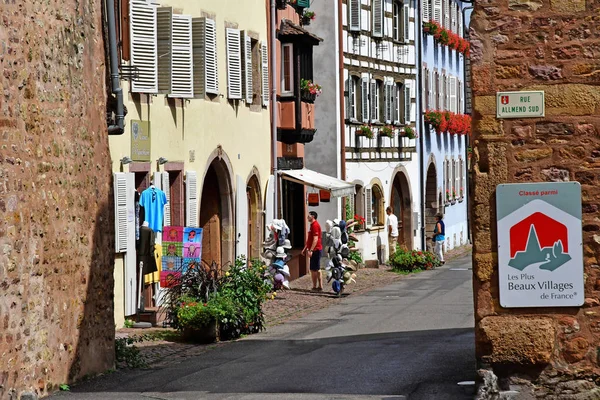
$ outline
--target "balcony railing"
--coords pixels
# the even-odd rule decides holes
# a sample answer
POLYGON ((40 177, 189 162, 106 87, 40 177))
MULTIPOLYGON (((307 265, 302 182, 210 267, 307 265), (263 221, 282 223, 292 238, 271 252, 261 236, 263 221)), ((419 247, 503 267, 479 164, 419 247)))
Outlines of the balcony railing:
POLYGON ((278 102, 278 140, 286 144, 303 143, 308 143, 312 141, 316 132, 315 123, 315 105, 311 103, 301 102, 295 101, 282 101, 278 102), (298 114, 296 107, 298 103, 300 107, 298 114))

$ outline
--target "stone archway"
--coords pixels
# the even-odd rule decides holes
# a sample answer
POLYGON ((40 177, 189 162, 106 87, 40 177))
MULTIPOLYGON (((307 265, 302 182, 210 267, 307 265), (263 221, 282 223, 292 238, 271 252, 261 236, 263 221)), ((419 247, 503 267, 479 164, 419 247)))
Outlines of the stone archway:
POLYGON ((426 247, 431 247, 431 240, 435 226, 436 221, 435 216, 437 214, 439 205, 437 197, 437 173, 435 163, 430 163, 427 170, 425 192, 425 226, 426 230, 425 234, 427 243, 426 242, 426 247))
POLYGON ((262 212, 260 205, 261 205, 260 184, 257 175, 253 174, 248 181, 246 188, 247 199, 248 203, 248 242, 247 255, 248 259, 258 258, 260 254, 260 249, 262 226, 262 212))
POLYGON ((204 177, 201 195, 200 212, 200 225, 203 229, 202 259, 203 265, 210 265, 214 262, 221 268, 233 262, 234 258, 234 234, 235 230, 233 214, 233 195, 230 162, 219 147, 209 159, 204 177))
POLYGON ((399 229, 398 246, 409 250, 413 249, 414 242, 412 210, 412 195, 410 189, 410 185, 408 176, 405 170, 397 170, 393 178, 391 190, 391 197, 390 204, 395 215, 397 216, 399 224, 399 229))

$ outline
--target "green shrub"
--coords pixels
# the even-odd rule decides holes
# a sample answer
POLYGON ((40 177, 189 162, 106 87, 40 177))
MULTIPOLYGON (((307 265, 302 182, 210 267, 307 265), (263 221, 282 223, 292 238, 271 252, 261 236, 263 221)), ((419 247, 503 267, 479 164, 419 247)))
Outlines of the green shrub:
POLYGON ((394 270, 402 271, 429 270, 441 265, 440 261, 435 256, 432 252, 416 250, 409 251, 401 249, 398 249, 390 258, 390 264, 394 270))

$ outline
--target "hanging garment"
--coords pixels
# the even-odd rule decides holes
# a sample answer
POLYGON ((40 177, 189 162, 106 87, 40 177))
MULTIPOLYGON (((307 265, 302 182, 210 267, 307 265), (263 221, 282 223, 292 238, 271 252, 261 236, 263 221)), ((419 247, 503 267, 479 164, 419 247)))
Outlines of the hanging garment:
POLYGON ((145 219, 154 232, 162 232, 164 216, 164 207, 167 202, 166 196, 164 192, 154 186, 152 186, 142 192, 140 199, 140 205, 144 207, 145 219))
POLYGON ((140 216, 140 209, 141 207, 139 203, 140 198, 140 194, 139 194, 136 189, 135 194, 134 202, 135 206, 135 229, 136 233, 135 240, 138 241, 140 233, 139 234, 139 229, 141 225, 140 216))
POLYGON ((153 231, 150 227, 142 226, 140 229, 140 239, 138 243, 137 256, 137 264, 139 268, 139 262, 142 261, 143 263, 143 275, 149 274, 158 271, 157 267, 154 253, 155 249, 155 235, 153 231))
POLYGON ((162 269, 162 256, 163 246, 160 244, 155 244, 154 252, 154 256, 157 267, 157 271, 144 276, 144 284, 151 284, 160 282, 160 272, 162 269))

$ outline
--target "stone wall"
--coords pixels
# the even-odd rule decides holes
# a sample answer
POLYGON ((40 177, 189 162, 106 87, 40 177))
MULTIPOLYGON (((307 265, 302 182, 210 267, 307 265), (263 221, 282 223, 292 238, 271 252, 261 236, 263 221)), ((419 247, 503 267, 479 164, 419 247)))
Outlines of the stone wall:
POLYGON ((543 398, 580 393, 590 397, 567 397, 600 399, 600 369, 598 365, 600 354, 600 221, 598 214, 600 199, 599 177, 600 167, 600 34, 599 0, 478 0, 475 5, 471 23, 474 107, 474 159, 472 196, 474 251, 474 295, 476 306, 476 350, 480 366, 494 372, 499 379, 500 389, 515 389, 543 398), (582 308, 524 309, 502 309, 499 304, 496 240, 495 186, 507 182, 541 182, 545 181, 579 181, 582 186, 586 305, 582 308), (546 95, 546 119, 497 120, 495 93, 503 90, 544 90, 546 95))
POLYGON ((106 129, 106 97, 104 47, 100 0, 28 1, 5 0, 0 7, 0 69, 2 73, 2 92, 0 96, 0 399, 32 398, 57 389, 58 385, 110 368, 114 363, 113 284, 112 270, 114 247, 111 170, 106 129))

